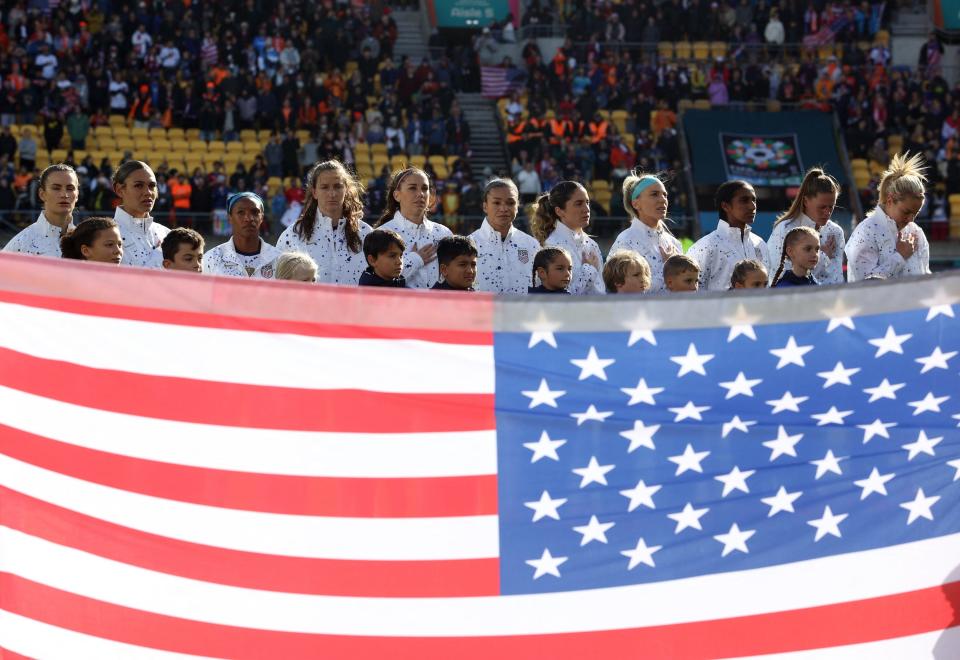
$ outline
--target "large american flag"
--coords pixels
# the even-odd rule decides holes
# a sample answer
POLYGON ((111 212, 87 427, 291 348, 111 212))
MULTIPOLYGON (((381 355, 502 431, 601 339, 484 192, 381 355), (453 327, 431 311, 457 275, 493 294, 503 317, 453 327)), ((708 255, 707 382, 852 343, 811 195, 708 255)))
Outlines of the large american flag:
POLYGON ((960 274, 858 286, 691 297, 500 300, 478 295, 350 289, 151 272, 0 254, 0 656, 56 658, 453 658, 738 657, 777 653, 789 657, 957 657, 960 652, 960 373, 960 274))

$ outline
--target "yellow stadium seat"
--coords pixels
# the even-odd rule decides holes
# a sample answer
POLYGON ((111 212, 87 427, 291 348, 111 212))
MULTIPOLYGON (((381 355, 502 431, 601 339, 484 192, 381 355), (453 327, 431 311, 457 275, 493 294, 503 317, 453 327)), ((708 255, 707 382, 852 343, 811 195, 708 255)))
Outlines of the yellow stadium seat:
POLYGON ((416 167, 423 169, 425 166, 427 161, 426 156, 422 155, 414 155, 410 157, 410 164, 416 167))
POLYGON ((357 163, 356 172, 358 177, 361 181, 365 182, 373 178, 374 179, 373 170, 369 164, 361 164, 357 163))
POLYGON ((879 30, 875 36, 875 43, 886 46, 889 46, 890 42, 890 34, 888 30, 879 30))
POLYGON ((141 127, 132 127, 129 132, 131 137, 135 139, 139 137, 147 138, 149 134, 149 129, 141 127))
POLYGON ((185 135, 187 140, 196 141, 200 139, 200 130, 196 128, 185 129, 185 135))
POLYGON ((690 99, 684 98, 679 100, 678 105, 678 111, 681 112, 694 108, 694 102, 690 99))
POLYGON ((721 57, 726 57, 727 53, 727 43, 722 41, 715 41, 710 43, 710 54, 711 58, 715 59, 721 57))
POLYGON ((167 130, 167 137, 171 140, 185 140, 186 138, 185 129, 177 127, 175 128, 171 128, 167 130))
POLYGON ((381 168, 385 166, 389 167, 390 162, 389 158, 385 153, 381 154, 378 153, 372 156, 371 163, 372 167, 375 171, 379 172, 381 168))
POLYGON ((310 140, 310 131, 301 129, 296 131, 296 136, 299 141, 302 144, 310 140))
POLYGON ((693 51, 693 58, 697 60, 705 60, 709 59, 710 47, 709 42, 700 41, 692 43, 693 51))
POLYGON ((218 140, 208 142, 207 148, 207 152, 212 155, 220 156, 226 152, 226 148, 225 143, 218 140))
POLYGON ((131 129, 125 125, 120 126, 114 126, 113 132, 114 138, 123 138, 132 139, 131 129))
POLYGON ((428 157, 428 162, 435 168, 446 165, 445 158, 439 155, 432 155, 428 157))
POLYGON ((382 143, 374 143, 370 145, 370 151, 373 156, 375 156, 379 154, 386 155, 388 150, 386 144, 382 143))
MULTIPOLYGON (((108 125, 102 125, 91 128, 91 132, 94 136, 99 137, 104 136, 108 137, 112 137, 113 133, 112 127, 108 125)), ((19 132, 19 127, 14 127, 18 129, 16 132, 19 132)))
POLYGON ((262 153, 263 149, 262 145, 258 142, 243 142, 242 145, 243 145, 242 149, 244 153, 249 154, 257 154, 262 153))
POLYGON ((438 178, 441 179, 445 179, 449 177, 449 171, 445 163, 438 167, 435 166, 434 169, 438 178))
POLYGON ((233 142, 226 143, 226 151, 231 154, 238 153, 236 154, 243 153, 244 149, 243 142, 233 142))
POLYGON ((271 195, 278 191, 278 190, 282 188, 283 182, 280 177, 270 177, 267 181, 267 185, 271 195))
POLYGON ((677 59, 684 60, 689 60, 692 56, 692 46, 690 42, 686 41, 680 41, 675 44, 675 55, 677 59))
POLYGON ((156 138, 156 137, 151 140, 153 150, 163 152, 169 152, 172 148, 170 140, 166 138, 156 138))
POLYGON ((390 162, 391 169, 394 170, 402 169, 406 168, 408 164, 408 158, 404 155, 401 154, 391 157, 390 162))
POLYGON ((609 191, 611 188, 610 182, 606 180, 599 179, 593 181, 592 184, 594 190, 604 190, 609 191))
POLYGON ((709 99, 698 99, 694 101, 694 108, 698 110, 710 110, 712 106, 711 105, 709 99))
POLYGON ((674 54, 674 45, 672 42, 662 41, 658 43, 657 49, 658 55, 662 59, 668 60, 673 58, 674 54))
POLYGON ((171 150, 178 152, 189 153, 194 146, 194 144, 187 140, 178 138, 179 139, 171 139, 171 150))
POLYGON ((108 123, 114 128, 121 127, 125 127, 127 119, 124 115, 115 115, 109 115, 108 123))
POLYGON ((867 169, 868 166, 867 159, 856 158, 851 160, 851 167, 854 169, 860 168, 867 169))
POLYGON ((252 129, 242 129, 239 134, 242 142, 253 142, 258 141, 257 131, 252 129))
POLYGON ((63 149, 57 149, 52 151, 50 155, 51 159, 51 162, 56 163, 64 162, 67 157, 67 150, 63 149))
POLYGON ((153 142, 150 138, 145 135, 139 136, 133 139, 134 144, 134 148, 139 152, 144 152, 153 149, 153 142))

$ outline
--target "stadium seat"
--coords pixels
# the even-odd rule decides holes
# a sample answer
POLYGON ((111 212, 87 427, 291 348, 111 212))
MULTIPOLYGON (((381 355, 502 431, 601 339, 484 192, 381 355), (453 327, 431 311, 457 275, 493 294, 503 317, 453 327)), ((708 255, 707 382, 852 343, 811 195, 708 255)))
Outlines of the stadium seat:
MULTIPOLYGON (((112 127, 108 125, 102 125, 91 128, 91 132, 95 137, 99 137, 103 136, 108 137, 112 137, 113 133, 112 127)), ((15 127, 18 129, 15 133, 19 133, 19 127, 15 127)))
POLYGON ((369 164, 360 164, 358 163, 356 167, 356 172, 358 177, 363 183, 375 177, 374 176, 373 171, 369 164))
POLYGON ((185 136, 187 140, 195 141, 200 139, 200 130, 196 128, 185 129, 185 136))
POLYGON ((715 41, 710 43, 710 55, 712 59, 714 59, 722 57, 726 57, 728 48, 727 47, 727 43, 722 41, 715 41))
POLYGON ((709 59, 710 49, 709 43, 704 41, 699 41, 692 44, 693 50, 693 58, 696 60, 705 60, 709 59))
POLYGON ((185 129, 177 127, 175 128, 171 128, 167 130, 167 137, 171 140, 185 140, 186 138, 185 129))
POLYGON ((370 146, 370 151, 373 156, 380 155, 386 155, 388 150, 386 144, 382 143, 371 143, 370 146))
POLYGON ((881 45, 885 46, 889 46, 890 42, 890 31, 881 29, 883 30, 878 30, 874 38, 874 42, 881 45))
POLYGON ((242 142, 233 141, 233 142, 226 143, 226 151, 231 154, 240 154, 244 152, 244 146, 242 142))
POLYGON ((423 169, 425 166, 427 161, 426 156, 422 155, 414 155, 410 157, 410 163, 414 166, 423 169))
POLYGON ((258 142, 245 142, 239 143, 242 144, 242 151, 246 154, 251 154, 255 155, 263 152, 263 146, 258 142))
POLYGON ((658 55, 661 59, 668 60, 672 59, 674 56, 674 43, 666 41, 662 41, 658 43, 657 49, 658 55))
POLYGON ((133 151, 136 147, 135 143, 131 138, 128 137, 116 138, 116 149, 122 151, 133 151))
POLYGON ((151 140, 153 150, 161 152, 169 152, 172 148, 170 140, 164 137, 162 138, 156 138, 156 137, 151 140))
POLYGON ((610 191, 611 187, 610 182, 606 180, 598 179, 592 182, 592 186, 594 191, 602 191, 600 190, 610 191))
POLYGON ((694 108, 694 101, 688 98, 684 98, 679 100, 678 105, 678 111, 681 112, 694 108))
POLYGON ((712 107, 708 99, 698 99, 694 101, 694 108, 698 110, 710 110, 712 107))
POLYGON ((126 127, 126 117, 122 115, 118 115, 114 114, 109 116, 108 122, 110 126, 115 128, 122 127, 126 127))
POLYGON ((242 129, 239 134, 241 142, 254 142, 258 141, 257 135, 257 131, 252 129, 242 129))
POLYGON ((675 44, 675 55, 678 60, 688 60, 692 58, 692 46, 690 42, 686 41, 680 41, 675 44))

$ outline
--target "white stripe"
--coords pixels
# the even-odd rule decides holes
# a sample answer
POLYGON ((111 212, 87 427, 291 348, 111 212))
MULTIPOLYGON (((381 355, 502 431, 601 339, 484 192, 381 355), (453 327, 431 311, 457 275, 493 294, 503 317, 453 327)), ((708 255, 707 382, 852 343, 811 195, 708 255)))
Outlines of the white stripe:
POLYGON ((769 660, 862 660, 866 658, 870 660, 901 660, 913 658, 935 658, 939 660, 950 660, 960 657, 960 628, 956 627, 950 629, 867 643, 787 653, 769 654, 748 657, 769 660))
POLYGON ((190 655, 141 647, 96 637, 57 627, 0 610, 0 647, 27 657, 48 660, 204 660, 209 656, 190 655))
POLYGON ((291 334, 217 329, 99 317, 48 310, 0 302, 0 346, 45 359, 64 361, 94 368, 119 370, 150 375, 210 380, 220 382, 314 389, 353 389, 392 392, 453 393, 492 393, 494 389, 493 347, 436 343, 416 340, 322 338, 291 334), (72 337, 84 337, 84 341, 65 340, 65 330, 72 337))
POLYGON ((362 434, 285 431, 229 427, 163 420, 98 410, 45 398, 0 386, 0 407, 3 423, 26 432, 73 445, 134 458, 198 467, 256 473, 307 476, 385 478, 444 477, 495 474, 497 470, 496 431, 405 434, 362 434))
POLYGON ((938 585, 954 569, 960 550, 960 534, 883 549, 817 559, 790 565, 627 587, 531 595, 469 598, 364 598, 319 596, 244 589, 171 576, 115 562, 0 527, 0 569, 54 588, 124 606, 197 621, 250 628, 305 633, 369 636, 488 636, 560 633, 634 628, 753 615, 876 597, 938 585))
POLYGON ((19 492, 73 511, 141 531, 176 539, 223 548, 284 556, 361 560, 422 560, 490 558, 498 555, 498 524, 496 516, 480 516, 421 518, 346 518, 277 514, 234 510, 162 499, 82 481, 0 455, 0 484, 19 492))

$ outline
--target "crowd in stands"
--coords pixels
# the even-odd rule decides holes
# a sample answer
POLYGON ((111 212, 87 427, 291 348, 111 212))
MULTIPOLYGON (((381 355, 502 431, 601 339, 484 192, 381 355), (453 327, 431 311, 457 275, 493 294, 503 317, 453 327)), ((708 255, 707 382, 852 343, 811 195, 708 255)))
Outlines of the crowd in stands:
POLYGON ((438 179, 448 179, 456 168, 448 156, 465 157, 470 153, 470 129, 454 99, 454 91, 479 84, 476 62, 468 48, 451 49, 439 60, 416 62, 393 55, 398 29, 389 6, 283 0, 273 3, 245 0, 179 5, 151 2, 135 4, 105 2, 9 3, 0 23, 0 126, 0 210, 36 207, 36 173, 51 161, 75 165, 81 178, 81 209, 103 212, 116 203, 109 182, 115 169, 130 158, 149 159, 155 166, 159 184, 158 214, 176 211, 205 214, 224 210, 227 196, 239 190, 257 190, 270 204, 276 218, 302 197, 302 176, 313 163, 333 156, 359 171, 364 179, 374 181, 374 193, 385 188, 381 169, 401 154, 437 170, 438 179), (425 160, 436 153, 445 155, 442 169, 425 160), (178 138, 190 143, 178 152, 178 138))

